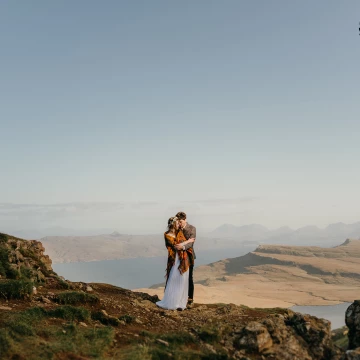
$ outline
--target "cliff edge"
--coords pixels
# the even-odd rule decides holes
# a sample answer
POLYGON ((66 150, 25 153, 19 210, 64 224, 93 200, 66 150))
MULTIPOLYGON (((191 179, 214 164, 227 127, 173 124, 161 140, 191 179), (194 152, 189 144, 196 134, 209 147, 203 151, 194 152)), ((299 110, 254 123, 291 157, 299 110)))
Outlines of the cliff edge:
POLYGON ((333 344, 331 337, 330 322, 282 308, 267 309, 250 308, 231 304, 195 304, 192 308, 182 312, 161 310, 155 304, 159 297, 136 292, 105 284, 88 284, 65 281, 52 271, 50 259, 43 255, 44 249, 39 242, 27 241, 2 234, 0 243, 2 274, 0 280, 0 349, 1 359, 91 359, 243 359, 282 359, 301 360, 322 359, 341 360, 345 353, 333 344))

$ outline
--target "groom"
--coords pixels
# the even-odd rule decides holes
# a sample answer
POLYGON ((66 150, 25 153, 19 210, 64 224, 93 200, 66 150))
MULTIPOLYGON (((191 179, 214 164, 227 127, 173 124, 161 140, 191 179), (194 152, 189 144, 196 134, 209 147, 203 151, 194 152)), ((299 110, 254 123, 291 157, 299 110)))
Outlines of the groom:
MULTIPOLYGON (((186 218, 186 214, 183 212, 178 212, 176 215, 179 221, 180 227, 182 230, 184 235, 187 240, 192 239, 196 239, 196 228, 192 225, 188 224, 186 218)), ((188 305, 193 305, 194 287, 193 277, 194 259, 197 258, 193 249, 193 253, 188 253, 190 258, 190 262, 189 273, 189 282, 188 301, 188 305)), ((178 244, 174 246, 179 250, 186 250, 193 247, 194 242, 184 245, 178 244)))

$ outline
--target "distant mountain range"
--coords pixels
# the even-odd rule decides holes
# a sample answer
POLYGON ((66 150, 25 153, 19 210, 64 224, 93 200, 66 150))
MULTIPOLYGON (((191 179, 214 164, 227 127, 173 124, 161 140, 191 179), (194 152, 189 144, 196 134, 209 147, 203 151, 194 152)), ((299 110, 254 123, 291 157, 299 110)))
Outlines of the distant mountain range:
MULTIPOLYGON (((166 251, 162 234, 142 235, 129 235, 106 229, 91 230, 87 229, 81 230, 68 229, 59 227, 55 227, 41 230, 15 231, 11 234, 26 239, 40 239, 46 248, 46 253, 50 255, 55 263, 70 262, 78 262, 102 260, 143 257, 163 256, 166 251)), ((332 247, 337 245, 346 238, 360 239, 360 222, 352 224, 336 223, 321 229, 315 226, 307 226, 295 230, 285 226, 274 230, 269 229, 263 225, 255 224, 240 226, 225 224, 208 233, 198 232, 198 239, 196 245, 196 251, 223 249, 236 249, 240 247, 253 247, 262 244, 294 245, 332 247)))
POLYGON ((46 249, 46 253, 51 256, 54 263, 81 262, 120 259, 124 258, 151 257, 164 255, 166 251, 164 244, 163 235, 129 235, 121 234, 116 231, 109 234, 105 234, 85 236, 47 236, 40 239, 46 249))
POLYGON ((256 224, 237 226, 229 224, 222 225, 208 234, 209 237, 222 239, 227 241, 236 240, 236 242, 243 241, 251 241, 260 243, 298 245, 311 245, 334 246, 339 243, 340 239, 349 238, 360 238, 360 221, 352 224, 345 224, 340 222, 340 223, 331 224, 322 230, 316 226, 306 226, 295 230, 285 226, 274 230, 271 230, 262 225, 256 224))
POLYGON ((7 230, 6 233, 12 234, 12 235, 23 239, 30 240, 38 240, 44 237, 49 236, 86 236, 102 234, 107 234, 114 230, 108 228, 86 229, 78 229, 66 228, 58 226, 51 227, 40 229, 34 229, 12 230, 7 230))

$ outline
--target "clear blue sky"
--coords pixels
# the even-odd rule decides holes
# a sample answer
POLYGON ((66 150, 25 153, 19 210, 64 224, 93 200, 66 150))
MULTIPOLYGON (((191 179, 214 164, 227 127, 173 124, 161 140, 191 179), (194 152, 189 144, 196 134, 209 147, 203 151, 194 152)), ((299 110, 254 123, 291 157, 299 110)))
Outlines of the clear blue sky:
POLYGON ((0 158, 0 202, 18 204, 10 217, 8 205, 3 204, 0 214, 0 226, 76 225, 72 211, 82 218, 79 226, 109 226, 130 231, 155 231, 174 208, 186 210, 200 226, 211 228, 224 222, 238 225, 257 222, 272 227, 288 224, 295 227, 310 224, 324 225, 336 221, 352 222, 360 219, 358 208, 360 200, 360 38, 359 34, 360 2, 355 0, 284 1, 164 1, 14 1, 0 2, 0 123, 1 127, 0 158), (84 203, 116 202, 124 212, 110 212, 102 220, 94 213, 91 218, 84 215, 84 203), (65 217, 50 216, 46 207, 41 210, 27 210, 31 204, 53 204, 68 203, 70 208, 59 207, 65 217))

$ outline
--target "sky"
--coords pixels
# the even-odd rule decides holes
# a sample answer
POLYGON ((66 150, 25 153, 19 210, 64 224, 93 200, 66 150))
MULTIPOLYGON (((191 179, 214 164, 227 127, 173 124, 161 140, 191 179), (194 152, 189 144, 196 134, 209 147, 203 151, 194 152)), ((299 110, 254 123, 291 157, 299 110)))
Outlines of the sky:
POLYGON ((258 223, 273 228, 285 225, 295 228, 311 224, 322 227, 334 222, 352 223, 360 220, 359 204, 360 200, 360 38, 359 33, 360 1, 327 0, 290 2, 285 0, 223 1, 206 0, 173 2, 163 0, 105 1, 17 1, 0 1, 0 230, 59 226, 77 228, 108 228, 129 233, 163 232, 168 217, 180 210, 187 212, 189 221, 206 232, 224 223, 239 225, 258 223))

